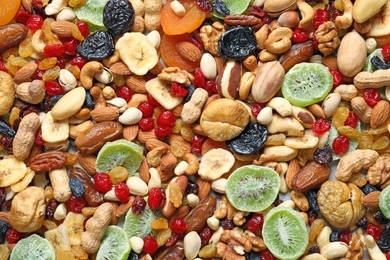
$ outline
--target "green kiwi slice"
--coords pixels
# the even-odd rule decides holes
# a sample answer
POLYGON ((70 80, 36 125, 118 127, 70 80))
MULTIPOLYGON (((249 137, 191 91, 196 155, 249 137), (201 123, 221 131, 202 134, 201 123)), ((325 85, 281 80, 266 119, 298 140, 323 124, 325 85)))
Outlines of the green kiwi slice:
POLYGON ((283 96, 292 104, 300 107, 304 107, 324 100, 333 87, 333 76, 324 65, 316 63, 300 63, 293 66, 286 74, 281 87, 283 96))
POLYGON ((386 188, 381 191, 379 198, 379 207, 384 216, 388 219, 390 219, 390 186, 387 186, 386 188))
POLYGON ((55 252, 54 248, 49 241, 35 234, 32 234, 26 238, 22 239, 17 243, 12 252, 10 256, 10 260, 35 260, 40 259, 51 260, 55 260, 55 252))
POLYGON ((290 260, 298 259, 305 251, 309 242, 307 229, 303 219, 296 211, 290 208, 280 206, 272 209, 268 212, 265 218, 262 231, 263 241, 272 254, 279 259, 290 260))
POLYGON ((159 214, 153 211, 147 206, 146 206, 144 210, 141 214, 137 215, 133 214, 133 213, 130 209, 126 214, 123 228, 126 233, 128 238, 135 236, 142 238, 147 237, 145 236, 150 235, 154 232, 153 231, 151 227, 151 222, 159 217, 159 214))
POLYGON ((109 226, 106 230, 101 242, 99 249, 97 253, 96 260, 115 259, 122 260, 126 260, 130 253, 131 249, 130 245, 129 240, 124 230, 117 226, 109 226))
POLYGON ((270 206, 276 198, 278 194, 280 186, 280 178, 277 172, 268 167, 265 167, 253 165, 247 165, 236 169, 228 178, 226 186, 226 194, 228 199, 232 206, 241 211, 254 212, 262 211, 270 206))
POLYGON ((76 15, 78 19, 87 22, 92 33, 93 32, 100 30, 107 30, 104 25, 103 20, 103 11, 106 4, 109 0, 87 0, 87 2, 83 5, 74 9, 76 15))

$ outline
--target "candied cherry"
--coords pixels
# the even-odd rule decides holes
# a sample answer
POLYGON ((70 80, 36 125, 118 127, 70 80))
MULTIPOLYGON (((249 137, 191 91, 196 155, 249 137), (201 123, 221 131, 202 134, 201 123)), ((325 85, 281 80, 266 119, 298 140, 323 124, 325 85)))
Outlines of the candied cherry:
POLYGON ((155 187, 151 189, 148 194, 148 200, 147 202, 150 209, 154 210, 158 208, 161 204, 162 198, 162 192, 160 188, 156 187, 155 187))
POLYGON ((331 123, 326 120, 321 118, 317 120, 312 124, 312 131, 317 135, 321 135, 325 133, 331 129, 331 123))
POLYGON ((194 72, 194 79, 193 83, 195 87, 199 87, 204 88, 206 86, 207 82, 207 81, 203 73, 200 68, 196 68, 194 72))
POLYGON ((309 31, 306 30, 302 28, 298 28, 293 31, 292 39, 294 43, 301 43, 306 42, 309 38, 309 31))
POLYGON ((43 19, 40 15, 36 14, 34 14, 29 17, 26 22, 26 25, 30 30, 35 31, 41 29, 43 25, 43 19))
POLYGON ((369 225, 368 223, 367 230, 367 234, 371 235, 374 239, 376 241, 378 241, 380 238, 380 236, 382 232, 382 228, 374 224, 370 223, 369 225))
POLYGON ((65 69, 66 63, 67 65, 67 60, 65 56, 65 54, 63 54, 57 57, 57 61, 56 65, 60 67, 61 69, 65 69))
POLYGON ((349 126, 353 128, 356 128, 358 123, 358 119, 359 120, 356 114, 352 111, 350 111, 348 116, 345 122, 344 123, 345 126, 349 126))
POLYGON ((247 229, 252 232, 255 232, 261 229, 263 225, 264 219, 263 215, 258 213, 254 213, 252 217, 247 221, 247 229))
POLYGON ((152 254, 156 252, 158 248, 158 244, 156 240, 153 236, 147 236, 142 240, 144 240, 144 244, 142 249, 145 253, 150 254, 152 254))
POLYGON ((148 131, 153 129, 154 127, 154 122, 153 118, 149 117, 145 118, 143 118, 138 122, 140 130, 144 131, 148 131))
POLYGON ((383 46, 381 52, 384 60, 387 64, 390 60, 390 44, 385 44, 387 45, 383 46))
POLYGON ((171 127, 171 128, 175 126, 176 118, 173 112, 168 110, 166 111, 161 112, 157 118, 157 125, 160 126, 167 127, 171 127))
POLYGON ((52 44, 44 47, 44 53, 46 56, 47 57, 57 57, 61 55, 65 52, 65 48, 64 47, 62 44, 52 44))
POLYGON ((76 24, 79 30, 82 35, 82 36, 87 37, 89 35, 90 31, 87 23, 81 20, 78 20, 76 24))
POLYGON ((132 213, 135 215, 137 215, 141 214, 144 210, 147 204, 147 203, 143 197, 141 196, 136 196, 132 204, 132 213))
POLYGON ((349 230, 344 230, 340 232, 339 233, 339 241, 341 241, 347 244, 347 246, 352 238, 352 232, 349 230))
POLYGON ((72 40, 63 42, 63 45, 65 50, 65 54, 70 55, 76 55, 76 49, 78 45, 81 42, 78 40, 73 38, 72 40))
POLYGON ((101 192, 105 193, 111 190, 112 188, 112 183, 110 177, 107 173, 96 173, 94 176, 94 185, 96 189, 97 190, 101 192))
POLYGON ((162 138, 167 136, 172 133, 172 127, 162 126, 157 126, 154 131, 156 135, 158 138, 162 138))
POLYGON ((260 259, 263 260, 277 260, 277 258, 275 258, 269 250, 270 249, 266 249, 260 252, 260 259))
POLYGON ((333 78, 333 86, 336 87, 340 85, 344 82, 344 77, 342 73, 337 69, 331 69, 330 72, 333 78))
POLYGON ((348 150, 349 146, 349 139, 345 136, 342 135, 335 138, 332 143, 332 148, 336 154, 340 155, 345 153, 348 150))
POLYGON ((26 24, 26 23, 28 19, 32 14, 26 11, 22 10, 18 10, 18 11, 15 16, 15 20, 19 23, 26 24))
POLYGON ((174 81, 171 85, 170 92, 169 90, 170 94, 171 94, 175 96, 181 97, 185 97, 189 92, 186 88, 183 87, 179 84, 175 82, 174 81))
POLYGON ((154 107, 148 102, 142 102, 138 107, 138 109, 142 112, 142 116, 145 117, 150 117, 152 116, 154 111, 154 107))
POLYGON ((206 83, 205 87, 203 87, 208 93, 209 96, 213 95, 218 93, 216 86, 216 84, 214 80, 207 80, 206 83))
POLYGON ((80 56, 78 56, 74 58, 69 61, 70 64, 76 66, 78 66, 81 70, 82 68, 88 61, 82 57, 80 56))
POLYGON ((134 93, 129 87, 125 86, 120 86, 122 87, 117 88, 116 92, 117 96, 126 100, 126 102, 129 102, 131 99, 134 93))
POLYGON ((21 0, 0 0, 0 7, 1 5, 0 12, 0 26, 5 25, 11 22, 12 19, 14 18, 18 11, 20 6, 21 0))
POLYGON ((180 218, 176 218, 170 223, 170 227, 173 233, 179 234, 180 235, 185 233, 187 227, 185 222, 184 220, 180 218))
POLYGON ((51 97, 56 95, 60 95, 64 94, 64 91, 61 85, 56 81, 46 81, 44 85, 45 89, 46 89, 47 95, 51 97))
POLYGON ((363 97, 365 101, 370 107, 374 107, 381 99, 380 91, 378 89, 368 88, 363 90, 363 97))
POLYGON ((43 146, 44 145, 44 141, 42 137, 42 132, 41 128, 38 128, 38 129, 35 134, 35 144, 39 146, 43 146))
POLYGON ((325 10, 318 8, 320 9, 315 10, 314 15, 314 25, 316 29, 323 23, 329 20, 329 13, 325 10))
POLYGON ((160 105, 157 100, 154 99, 153 96, 151 96, 148 92, 147 97, 147 99, 150 104, 155 107, 160 105))
POLYGON ((69 200, 69 207, 70 211, 74 212, 75 213, 81 213, 82 210, 85 206, 86 208, 86 202, 84 198, 82 197, 78 198, 73 195, 72 195, 69 200))
POLYGON ((114 188, 115 195, 116 195, 119 200, 123 203, 127 203, 129 200, 130 194, 130 190, 128 186, 124 183, 117 183, 114 188))
POLYGON ((264 104, 256 102, 255 102, 251 104, 251 109, 252 113, 256 118, 260 112, 265 106, 264 104))
POLYGON ((6 241, 10 244, 14 244, 18 242, 20 240, 26 237, 26 234, 24 233, 22 233, 13 228, 9 228, 6 234, 6 241))
POLYGON ((205 138, 203 136, 196 134, 191 138, 191 149, 194 153, 199 154, 200 154, 202 150, 202 146, 205 140, 205 138))

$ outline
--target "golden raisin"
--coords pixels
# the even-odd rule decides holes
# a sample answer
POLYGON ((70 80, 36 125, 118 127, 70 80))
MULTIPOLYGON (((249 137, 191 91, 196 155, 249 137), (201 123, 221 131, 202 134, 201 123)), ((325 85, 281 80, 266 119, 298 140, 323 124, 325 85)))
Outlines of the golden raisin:
POLYGON ((325 223, 323 219, 317 218, 312 223, 310 227, 309 236, 309 242, 314 242, 314 241, 317 236, 321 231, 324 226, 325 223))
POLYGON ((183 123, 181 119, 176 119, 175 125, 172 129, 172 132, 175 133, 180 133, 180 132, 182 128, 183 123))
POLYGON ((71 7, 76 8, 74 7, 79 7, 85 5, 86 1, 87 0, 69 0, 68 5, 71 7))
POLYGON ((66 155, 67 153, 67 159, 65 165, 66 166, 75 164, 77 161, 77 156, 75 154, 69 153, 67 151, 66 155))
POLYGON ((351 127, 352 126, 341 126, 337 128, 337 129, 340 134, 345 136, 349 138, 359 138, 361 135, 360 131, 356 129, 351 127))
POLYGON ((57 228, 57 224, 54 221, 48 220, 47 219, 43 221, 43 226, 48 230, 54 229, 57 228))
POLYGON ((33 47, 32 46, 32 34, 33 34, 31 30, 30 29, 27 35, 23 41, 19 44, 19 47, 18 52, 21 57, 25 58, 30 56, 34 51, 33 47))
POLYGON ((349 115, 349 109, 346 107, 338 107, 332 117, 332 123, 336 128, 337 129, 339 127, 344 126, 344 123, 349 115))
POLYGON ((163 246, 168 240, 171 237, 172 233, 172 232, 170 228, 167 229, 163 230, 162 230, 157 233, 157 240, 158 246, 163 246))
POLYGON ((374 138, 372 134, 367 131, 363 131, 359 140, 359 144, 358 145, 359 149, 371 149, 373 142, 374 138))
POLYGON ((108 175, 110 176, 110 179, 113 185, 124 181, 128 178, 129 174, 126 168, 125 168, 121 166, 117 166, 115 167, 109 171, 108 175))
POLYGON ((53 33, 50 28, 50 24, 55 21, 54 20, 53 18, 46 18, 43 23, 42 28, 41 28, 44 35, 46 41, 49 45, 56 44, 62 44, 60 40, 59 41, 58 36, 53 33))
POLYGON ((40 61, 38 65, 38 69, 43 70, 47 70, 54 67, 55 66, 57 62, 57 58, 55 57, 49 57, 51 58, 46 58, 40 61))
POLYGON ((81 33, 77 25, 75 24, 73 24, 72 27, 72 36, 76 39, 80 41, 83 41, 84 40, 84 36, 81 33))
POLYGON ((54 66, 54 67, 48 70, 46 70, 42 77, 42 80, 46 82, 47 81, 55 81, 59 77, 60 71, 60 67, 58 66, 54 66))
POLYGON ((160 218, 153 220, 151 223, 151 228, 155 230, 163 230, 168 229, 169 226, 168 221, 166 218, 160 218))
POLYGON ((9 119, 9 123, 12 125, 14 125, 15 120, 19 118, 20 116, 20 109, 17 107, 13 107, 10 113, 9 119))
POLYGON ((78 258, 76 259, 87 260, 88 258, 88 254, 83 248, 81 245, 72 245, 71 248, 72 253, 78 258))
POLYGON ((372 145, 371 149, 375 150, 379 150, 384 149, 389 146, 390 142, 390 140, 388 136, 381 136, 383 137, 379 137, 372 145))
POLYGON ((192 137, 193 137, 194 134, 190 126, 186 125, 184 125, 181 129, 180 133, 184 140, 188 141, 189 142, 190 142, 192 137))
POLYGON ((183 194, 181 190, 181 189, 176 182, 173 182, 169 184, 169 198, 172 203, 173 203, 175 208, 181 207, 180 206, 182 202, 183 194))
POLYGON ((206 259, 215 257, 217 255, 217 251, 216 246, 215 244, 209 244, 204 247, 199 251, 198 256, 202 259, 206 259))

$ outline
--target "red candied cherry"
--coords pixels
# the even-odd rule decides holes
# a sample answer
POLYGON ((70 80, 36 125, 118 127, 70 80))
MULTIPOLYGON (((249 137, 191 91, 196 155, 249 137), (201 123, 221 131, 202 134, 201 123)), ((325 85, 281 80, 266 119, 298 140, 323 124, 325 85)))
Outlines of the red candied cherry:
POLYGON ((127 203, 129 200, 130 194, 130 190, 128 186, 124 183, 117 183, 114 188, 115 195, 116 195, 119 200, 123 203, 127 203))
POLYGON ((144 131, 148 131, 153 129, 154 127, 154 122, 153 118, 149 117, 147 118, 143 118, 138 122, 140 130, 144 131))
POLYGON ((160 188, 156 187, 155 187, 151 189, 148 194, 148 200, 147 202, 150 209, 154 210, 158 208, 161 204, 162 198, 162 192, 160 188))
POLYGON ((387 255, 385 255, 387 260, 390 260, 390 250, 385 254, 387 255))
POLYGON ((41 29, 42 26, 44 21, 43 22, 43 18, 39 15, 35 14, 29 17, 26 22, 26 25, 30 30, 35 31, 41 29))
POLYGON ((195 87, 200 87, 204 88, 205 87, 207 82, 205 77, 200 68, 196 68, 194 72, 194 79, 193 83, 195 87))
POLYGON ((44 47, 44 53, 46 56, 47 57, 57 57, 61 55, 65 52, 65 48, 64 47, 62 44, 52 44, 44 47))
POLYGON ((6 241, 10 244, 14 244, 18 242, 20 240, 26 237, 26 234, 24 233, 22 233, 13 228, 9 228, 6 234, 6 241))
POLYGON ((86 202, 84 198, 82 197, 78 198, 73 195, 72 195, 69 200, 69 207, 70 211, 74 212, 75 213, 81 213, 82 210, 85 206, 86 208, 86 202))
POLYGON ((382 232, 382 228, 374 224, 370 224, 372 223, 368 224, 367 230, 367 234, 371 235, 374 239, 376 241, 378 241, 380 238, 380 236, 382 232))
POLYGON ((41 128, 38 128, 38 129, 35 134, 35 144, 39 146, 43 146, 44 145, 44 141, 42 137, 42 132, 41 128))
POLYGON ((63 54, 57 57, 57 61, 56 65, 60 67, 61 69, 65 69, 66 63, 67 65, 67 60, 65 56, 65 54, 63 54))
POLYGON ((345 136, 342 135, 335 138, 332 143, 332 148, 336 154, 340 155, 345 153, 348 150, 349 146, 349 139, 345 136))
POLYGON ((200 135, 196 134, 191 138, 191 149, 194 153, 199 154, 200 154, 202 150, 202 146, 206 138, 200 135))
POLYGON ((90 31, 87 23, 83 21, 79 20, 76 24, 79 30, 84 37, 87 37, 89 35, 90 31))
POLYGON ((184 233, 186 230, 186 224, 184 220, 180 218, 176 218, 170 223, 170 227, 173 233, 180 234, 178 235, 184 234, 184 233))
POLYGON ((292 39, 294 43, 301 43, 305 42, 309 39, 309 35, 310 33, 306 30, 302 28, 298 28, 293 31, 292 39))
POLYGON ((344 230, 340 232, 339 233, 339 241, 341 241, 347 244, 348 245, 352 237, 352 232, 349 230, 344 230))
POLYGON ((142 249, 145 253, 150 254, 152 254, 156 252, 158 248, 158 244, 156 240, 153 236, 147 236, 142 240, 144 240, 144 244, 142 249))
POLYGON ((329 20, 329 14, 326 10, 320 9, 316 9, 314 13, 314 25, 316 29, 323 23, 329 20))
POLYGON ((175 126, 176 118, 173 112, 168 110, 166 111, 164 111, 158 115, 157 120, 157 125, 161 127, 169 127, 171 128, 175 126))
POLYGON ((358 118, 356 114, 352 111, 350 111, 348 116, 345 122, 344 123, 345 126, 349 126, 353 128, 356 128, 358 123, 358 118))
POLYGON ((156 135, 158 138, 162 138, 167 136, 172 133, 172 127, 158 126, 157 127, 154 131, 156 135))
POLYGON ((179 83, 173 82, 171 85, 170 91, 169 91, 171 95, 177 96, 180 97, 186 97, 189 92, 186 88, 182 87, 179 83))
POLYGON ((74 58, 69 61, 70 64, 76 66, 78 66, 81 70, 82 68, 88 61, 82 57, 80 56, 78 56, 74 58))
POLYGON ((206 83, 205 87, 203 87, 208 93, 209 96, 213 95, 218 93, 216 86, 216 84, 214 80, 207 80, 206 83))
POLYGON ((132 212, 134 215, 138 215, 142 213, 143 212, 145 208, 147 203, 143 197, 141 196, 136 196, 132 204, 132 212))
POLYGON ((26 11, 22 10, 18 10, 18 11, 15 16, 15 18, 16 22, 24 24, 26 24, 27 20, 31 17, 32 14, 26 11))
POLYGON ((147 117, 151 117, 153 114, 154 110, 154 106, 153 106, 148 102, 142 102, 138 107, 139 110, 141 111, 144 118, 147 117))
POLYGON ((275 258, 269 250, 270 249, 266 249, 260 252, 260 259, 263 260, 277 260, 277 258, 275 258))
POLYGON ((96 189, 97 190, 101 192, 105 193, 111 190, 112 188, 112 183, 110 179, 110 176, 106 173, 96 173, 94 176, 94 185, 96 189))
POLYGON ((147 99, 149 103, 153 106, 158 106, 160 105, 157 100, 154 99, 153 96, 148 93, 147 95, 147 99))
POLYGON ((70 55, 76 55, 76 49, 80 42, 80 41, 74 38, 72 40, 63 42, 63 45, 65 50, 65 54, 70 55))
POLYGON ((125 86, 120 86, 122 87, 117 88, 116 92, 117 96, 126 100, 126 102, 129 102, 131 99, 134 93, 129 87, 125 86))
POLYGON ((265 106, 264 104, 256 102, 255 102, 251 104, 251 109, 252 113, 256 118, 260 112, 265 106))
POLYGON ((8 70, 5 66, 3 62, 3 58, 0 54, 0 70, 6 72, 8 72, 8 70))
POLYGON ((247 225, 247 229, 252 232, 255 232, 261 229, 263 225, 264 219, 263 215, 258 213, 254 213, 252 217, 248 220, 247 225))
POLYGON ((60 95, 64 94, 64 91, 61 85, 56 81, 46 81, 44 85, 45 89, 46 89, 47 95, 51 97, 56 95, 60 95))
POLYGON ((381 99, 380 91, 378 89, 368 88, 363 91, 363 97, 365 101, 370 107, 374 107, 381 99))
POLYGON ((337 87, 337 86, 341 85, 344 81, 344 77, 342 73, 337 69, 331 69, 330 72, 332 74, 333 80, 333 86, 337 87))
POLYGON ((390 44, 385 44, 387 45, 383 46, 381 52, 384 60, 387 64, 390 60, 390 44))
POLYGON ((321 135, 325 133, 331 129, 331 123, 326 120, 321 118, 317 120, 312 124, 312 131, 317 135, 321 135))

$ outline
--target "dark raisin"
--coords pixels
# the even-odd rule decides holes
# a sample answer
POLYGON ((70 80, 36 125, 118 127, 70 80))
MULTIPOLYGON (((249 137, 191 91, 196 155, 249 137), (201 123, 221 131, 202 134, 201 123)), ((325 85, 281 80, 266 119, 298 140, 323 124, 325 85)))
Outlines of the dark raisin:
POLYGON ((114 40, 111 34, 106 31, 97 31, 87 37, 78 45, 75 52, 87 60, 90 61, 94 60, 99 61, 103 60, 111 56, 114 50, 114 40))
POLYGON ((3 135, 11 137, 14 137, 16 133, 15 130, 10 127, 6 122, 0 121, 0 134, 3 135))
POLYGON ((234 228, 234 225, 232 221, 227 219, 224 219, 220 221, 220 223, 221 227, 225 229, 225 230, 228 229, 230 230, 234 228))
POLYGON ((333 230, 330 235, 329 240, 330 238, 330 242, 334 242, 339 241, 339 232, 337 230, 333 230))
POLYGON ((356 224, 356 226, 361 228, 365 230, 367 229, 368 225, 368 221, 366 217, 363 217, 363 218, 359 220, 356 224))
POLYGON ((193 31, 190 35, 190 36, 192 43, 194 43, 199 49, 203 49, 203 42, 200 36, 200 34, 198 30, 193 31))
POLYGON ((223 16, 227 16, 230 15, 230 11, 227 7, 225 3, 221 0, 213 0, 213 7, 216 12, 223 16))
POLYGON ((310 247, 308 251, 308 254, 320 253, 320 249, 319 246, 315 245, 311 247, 310 247))
POLYGON ((9 228, 10 228, 7 222, 3 220, 0 220, 0 244, 4 244, 6 239, 6 234, 9 228))
POLYGON ((321 164, 328 164, 332 162, 333 160, 332 153, 332 149, 329 145, 325 145, 327 146, 317 148, 314 153, 314 161, 315 161, 321 164))
POLYGON ((203 12, 207 12, 207 13, 212 11, 213 9, 213 5, 207 0, 196 0, 196 4, 203 12))
POLYGON ((381 224, 387 224, 389 221, 383 214, 381 211, 378 211, 374 213, 374 217, 377 222, 381 224))
POLYGON ((378 241, 377 242, 378 247, 384 252, 388 252, 390 249, 390 223, 385 226, 384 226, 380 235, 380 237, 378 241))
POLYGON ((0 207, 1 209, 1 205, 5 202, 6 193, 4 189, 5 188, 0 188, 0 207))
POLYGON ((83 184, 81 180, 77 178, 70 178, 69 181, 70 188, 73 195, 77 198, 79 198, 83 196, 85 191, 83 184))
POLYGON ((24 106, 20 107, 20 114, 22 118, 26 115, 30 113, 35 113, 39 114, 40 110, 41 109, 37 106, 29 105, 22 105, 24 106))
POLYGON ((136 196, 132 204, 132 212, 133 214, 138 216, 139 215, 143 212, 145 208, 147 203, 146 203, 145 199, 141 196, 136 196))
POLYGON ((51 107, 54 107, 57 102, 64 96, 62 95, 55 95, 51 97, 50 100, 51 107))
POLYGON ((268 136, 268 132, 266 127, 262 125, 257 123, 253 124, 249 123, 245 128, 238 136, 226 142, 229 149, 235 153, 242 155, 248 155, 257 153, 264 145, 266 140, 268 136))
POLYGON ((260 256, 259 252, 249 251, 251 252, 245 252, 245 259, 248 260, 259 260, 261 259, 260 256))
POLYGON ((199 187, 195 181, 191 180, 189 180, 186 188, 186 192, 189 194, 195 194, 197 195, 199 191, 199 187))
POLYGON ((384 61, 384 60, 377 56, 373 56, 370 60, 371 64, 375 67, 376 70, 384 70, 390 68, 390 62, 389 64, 384 61))
POLYGON ((52 218, 59 203, 54 199, 49 199, 48 203, 47 201, 46 214, 46 218, 48 219, 52 218))
POLYGON ((168 247, 175 245, 178 240, 180 236, 179 234, 173 233, 168 239, 166 243, 165 242, 165 246, 169 246, 168 247))
POLYGON ((378 191, 378 189, 374 186, 368 183, 365 184, 365 185, 361 187, 361 189, 365 195, 366 195, 374 191, 378 191))
POLYGON ((135 251, 131 251, 128 258, 126 259, 129 260, 139 260, 139 256, 135 253, 133 252, 135 251))
POLYGON ((188 94, 184 97, 184 103, 185 103, 189 102, 195 90, 195 89, 194 85, 191 84, 190 86, 186 88, 188 90, 188 94))
POLYGON ((319 212, 319 208, 317 200, 317 191, 319 190, 313 189, 309 190, 308 190, 306 194, 309 204, 310 208, 314 211, 318 213, 319 212))
POLYGON ((5 135, 0 138, 0 147, 4 148, 3 149, 3 150, 8 151, 12 151, 13 143, 13 137, 5 136, 5 135))
POLYGON ((257 44, 255 36, 253 31, 251 27, 237 26, 233 26, 222 34, 218 42, 219 48, 219 55, 226 59, 230 59, 241 60, 245 58, 254 52, 257 48, 257 44))
POLYGON ((309 209, 307 213, 310 226, 318 217, 318 213, 313 210, 314 209, 309 209))
POLYGON ((86 91, 86 96, 83 106, 87 108, 93 109, 95 105, 93 98, 89 91, 86 91))
POLYGON ((114 37, 122 34, 130 30, 133 25, 134 21, 134 9, 130 1, 126 0, 111 0, 106 3, 104 8, 103 15, 103 22, 105 26, 108 30, 114 37))
POLYGON ((4 206, 4 207, 6 211, 10 211, 11 209, 13 199, 9 199, 11 200, 5 201, 4 206))
POLYGON ((40 110, 46 113, 50 111, 52 108, 50 100, 50 97, 46 95, 44 99, 43 100, 42 102, 41 100, 40 106, 40 110))

